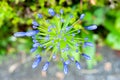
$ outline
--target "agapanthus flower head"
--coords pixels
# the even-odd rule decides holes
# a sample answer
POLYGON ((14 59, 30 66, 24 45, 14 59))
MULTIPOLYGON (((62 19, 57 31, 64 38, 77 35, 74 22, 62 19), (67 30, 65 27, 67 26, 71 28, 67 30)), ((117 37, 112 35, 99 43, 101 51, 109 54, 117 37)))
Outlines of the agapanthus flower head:
MULTIPOLYGON (((60 58, 63 64, 64 72, 66 75, 68 72, 68 66, 71 62, 75 62, 76 67, 79 69, 81 69, 81 66, 78 60, 79 60, 77 56, 81 55, 80 54, 85 58, 87 59, 91 58, 89 56, 85 54, 81 54, 82 53, 81 48, 83 48, 83 46, 92 46, 94 45, 90 42, 88 42, 80 36, 81 33, 83 29, 89 30, 93 30, 97 29, 97 26, 95 25, 87 26, 83 28, 80 28, 76 29, 74 25, 78 23, 79 26, 79 21, 82 22, 80 21, 84 18, 85 14, 81 14, 80 19, 79 17, 77 21, 75 17, 74 21, 75 19, 76 21, 72 23, 71 19, 72 20, 74 18, 72 14, 68 14, 64 16, 65 12, 63 15, 63 10, 60 10, 59 13, 56 13, 51 7, 50 9, 49 7, 48 12, 50 16, 48 18, 46 17, 44 18, 45 15, 39 14, 37 15, 39 20, 41 21, 33 21, 32 24, 34 30, 32 30, 25 32, 17 32, 13 35, 16 37, 20 37, 27 36, 32 38, 33 43, 32 47, 30 51, 32 53, 36 51, 37 49, 42 48, 40 49, 44 50, 45 54, 49 54, 50 56, 49 55, 48 59, 43 66, 42 70, 45 71, 47 70, 51 60, 55 58, 57 57, 55 56, 59 56, 58 59, 60 58)), ((32 66, 34 68, 40 63, 42 54, 41 56, 36 57, 36 59, 32 66)))

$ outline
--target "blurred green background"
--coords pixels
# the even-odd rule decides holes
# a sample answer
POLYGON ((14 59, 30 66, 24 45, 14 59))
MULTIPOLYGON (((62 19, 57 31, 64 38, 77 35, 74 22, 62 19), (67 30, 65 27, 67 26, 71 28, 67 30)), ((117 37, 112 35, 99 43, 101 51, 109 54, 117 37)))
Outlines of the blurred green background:
MULTIPOLYGON (((80 17, 78 16, 82 13, 85 13, 86 16, 85 17, 83 20, 84 24, 87 25, 94 24, 98 25, 98 29, 92 32, 91 36, 93 37, 94 41, 97 46, 101 46, 106 45, 115 50, 120 50, 120 36, 119 38, 120 32, 120 1, 118 0, 1 0, 0 3, 0 58, 2 58, 4 56, 11 54, 15 54, 22 51, 22 52, 29 53, 29 51, 32 45, 31 40, 30 38, 17 38, 17 39, 14 37, 13 36, 14 33, 20 31, 26 31, 32 29, 31 24, 34 18, 36 17, 37 13, 41 13, 44 15, 48 14, 47 13, 47 9, 50 8, 54 8, 56 12, 57 10, 62 8, 66 14, 72 10, 72 8, 75 8, 74 12, 72 12, 75 16, 76 17, 80 17)), ((94 60, 97 61, 101 60, 101 57, 97 58, 94 60)), ((95 50, 91 53, 95 52, 95 50)), ((91 55, 92 56, 94 54, 91 54, 91 55)), ((87 49, 86 52, 88 51, 87 49)))

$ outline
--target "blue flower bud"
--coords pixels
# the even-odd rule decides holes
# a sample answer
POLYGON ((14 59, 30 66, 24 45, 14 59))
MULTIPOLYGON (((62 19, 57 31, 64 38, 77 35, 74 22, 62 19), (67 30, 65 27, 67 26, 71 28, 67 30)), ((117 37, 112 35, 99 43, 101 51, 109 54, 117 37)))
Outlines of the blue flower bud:
POLYGON ((17 37, 21 37, 26 36, 26 32, 17 32, 13 34, 15 35, 13 36, 17 37))
POLYGON ((52 40, 52 43, 54 43, 54 40, 52 40))
POLYGON ((36 51, 37 49, 37 47, 32 47, 34 48, 31 48, 30 52, 32 53, 36 51))
POLYGON ((66 63, 64 64, 68 64, 66 65, 70 64, 70 60, 68 60, 64 62, 66 63))
POLYGON ((68 51, 69 49, 69 47, 66 47, 65 50, 68 51))
POLYGON ((76 32, 80 33, 82 31, 79 30, 76 32))
POLYGON ((89 46, 93 47, 94 45, 90 42, 84 42, 84 47, 89 46))
POLYGON ((51 46, 53 45, 49 46, 50 50, 53 46, 51 46))
POLYGON ((77 48, 76 50, 77 54, 79 51, 77 48))
POLYGON ((47 41, 49 40, 49 36, 48 34, 45 38, 46 42, 47 41))
POLYGON ((59 40, 61 37, 61 35, 58 35, 59 40))
POLYGON ((39 43, 35 43, 34 42, 33 47, 37 47, 41 44, 39 43))
POLYGON ((81 66, 79 62, 77 61, 75 61, 76 67, 79 69, 81 69, 81 66))
POLYGON ((71 26, 67 26, 66 28, 66 32, 67 32, 73 27, 71 26))
POLYGON ((87 41, 88 39, 88 37, 85 37, 84 40, 87 41))
POLYGON ((63 48, 61 51, 62 53, 66 51, 64 50, 63 48))
POLYGON ((44 71, 46 71, 48 68, 49 64, 48 60, 44 65, 42 69, 44 71))
POLYGON ((51 7, 48 11, 51 16, 54 16, 55 14, 55 12, 54 11, 51 7))
POLYGON ((74 61, 74 57, 70 57, 70 55, 67 55, 70 60, 73 61, 74 61))
POLYGON ((38 14, 38 17, 41 18, 43 17, 42 14, 38 14))
POLYGON ((79 45, 80 44, 76 43, 75 46, 78 47, 79 45))
POLYGON ((54 53, 52 57, 54 60, 56 57, 56 55, 54 53))
POLYGON ((93 30, 97 29, 97 26, 96 25, 92 25, 90 26, 86 26, 85 29, 88 30, 93 30))
POLYGON ((32 65, 32 68, 36 68, 39 64, 41 61, 42 58, 39 54, 38 56, 37 54, 36 59, 32 65))
POLYGON ((82 20, 84 18, 85 14, 81 14, 80 16, 80 20, 82 20))
POLYGON ((63 61, 64 73, 67 74, 68 72, 68 65, 64 62, 63 61))
POLYGON ((39 24, 35 21, 32 22, 33 26, 39 26, 39 24))
POLYGON ((73 61, 74 61, 74 57, 71 57, 70 60, 73 61))
POLYGON ((66 38, 64 36, 64 41, 66 41, 66 38))
POLYGON ((73 18, 73 16, 74 15, 70 14, 70 18, 73 18))
POLYGON ((26 36, 32 36, 36 35, 39 31, 40 30, 32 30, 27 32, 26 31, 26 36))
POLYGON ((37 40, 33 39, 33 42, 35 43, 39 42, 37 40))
POLYGON ((37 38, 34 36, 36 35, 32 36, 32 40, 33 39, 37 38))
POLYGON ((73 32, 72 36, 74 37, 75 35, 73 32))
POLYGON ((43 46, 43 48, 46 48, 46 46, 43 46))
POLYGON ((64 19, 60 19, 61 22, 64 23, 64 19))
POLYGON ((51 32, 51 29, 48 28, 48 32, 51 32))
POLYGON ((32 27, 33 29, 37 29, 38 27, 33 25, 32 27))
POLYGON ((64 59, 62 58, 59 59, 63 62, 64 62, 64 59))
POLYGON ((42 44, 39 45, 42 49, 43 45, 42 44))
POLYGON ((83 53, 81 54, 85 59, 90 60, 91 59, 90 56, 89 56, 86 54, 83 53))
POLYGON ((64 12, 62 8, 60 11, 60 14, 64 14, 62 13, 64 12))
POLYGON ((60 18, 60 15, 58 14, 55 15, 57 16, 55 17, 60 18))

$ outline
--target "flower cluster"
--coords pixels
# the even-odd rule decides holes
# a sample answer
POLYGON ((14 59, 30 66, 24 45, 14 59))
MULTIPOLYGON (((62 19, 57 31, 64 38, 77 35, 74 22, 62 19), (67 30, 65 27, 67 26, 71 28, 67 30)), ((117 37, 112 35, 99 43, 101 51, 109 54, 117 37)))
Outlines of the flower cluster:
MULTIPOLYGON (((43 66, 42 70, 45 71, 49 68, 48 67, 50 64, 51 59, 55 59, 57 55, 58 57, 62 61, 63 65, 64 73, 67 74, 68 72, 68 66, 70 63, 71 62, 75 62, 76 67, 79 69, 81 69, 81 66, 79 62, 78 56, 82 55, 85 59, 89 60, 90 58, 90 56, 86 54, 81 51, 81 48, 84 48, 86 46, 91 46, 92 48, 93 44, 91 42, 87 42, 87 40, 85 40, 78 35, 83 31, 79 29, 75 29, 74 26, 76 24, 84 18, 85 14, 81 14, 80 18, 78 20, 71 24, 70 21, 73 17, 71 14, 67 16, 67 18, 63 19, 64 11, 61 9, 58 15, 52 8, 48 9, 48 12, 50 19, 43 19, 44 16, 42 14, 38 14, 38 18, 42 21, 40 23, 34 20, 32 23, 33 26, 32 26, 34 30, 33 30, 26 32, 17 32, 13 35, 16 37, 30 36, 33 40, 33 46, 30 51, 31 53, 35 52, 38 48, 39 47, 45 50, 46 52, 50 51, 52 52, 48 54, 50 55, 49 57, 45 64, 43 66)), ((37 55, 35 60, 32 66, 32 68, 36 68, 39 64, 41 62, 42 58, 40 55, 37 55)), ((87 30, 93 30, 97 29, 97 26, 95 25, 89 25, 91 26, 86 26, 82 29, 87 30)))

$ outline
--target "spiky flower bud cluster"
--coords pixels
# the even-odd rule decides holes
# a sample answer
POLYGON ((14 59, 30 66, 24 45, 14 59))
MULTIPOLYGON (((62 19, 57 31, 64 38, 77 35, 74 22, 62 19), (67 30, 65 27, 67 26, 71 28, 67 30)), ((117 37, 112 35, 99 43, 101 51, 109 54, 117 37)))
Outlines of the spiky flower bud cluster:
MULTIPOLYGON (((78 56, 82 55, 85 59, 89 60, 90 58, 90 56, 86 54, 84 54, 81 50, 81 48, 84 48, 86 46, 91 46, 92 48, 93 44, 90 42, 86 42, 88 41, 84 39, 79 36, 82 30, 78 29, 75 29, 74 26, 76 24, 84 18, 85 14, 81 14, 80 18, 76 21, 74 23, 70 23, 70 20, 74 17, 71 14, 66 16, 68 17, 64 19, 63 16, 64 16, 64 12, 61 8, 60 13, 57 14, 51 7, 48 11, 49 17, 53 17, 49 19, 49 18, 45 20, 43 15, 42 14, 38 14, 38 18, 42 21, 40 23, 34 20, 32 23, 33 27, 34 30, 33 30, 26 32, 17 32, 13 35, 16 37, 30 36, 33 40, 33 45, 30 51, 31 53, 35 52, 38 48, 39 47, 45 50, 46 52, 50 51, 52 52, 48 54, 51 56, 49 56, 47 61, 46 62, 43 66, 42 70, 45 71, 49 68, 48 67, 50 64, 51 59, 55 59, 57 55, 60 60, 62 60, 64 73, 67 74, 68 72, 68 65, 72 62, 74 62, 77 68, 80 69, 81 69, 81 66, 79 62, 78 56)), ((41 61, 42 59, 43 58, 39 55, 38 54, 34 63, 33 62, 32 68, 36 68, 41 61)), ((97 29, 97 26, 95 25, 91 25, 83 28, 85 30, 93 30, 97 29)))

